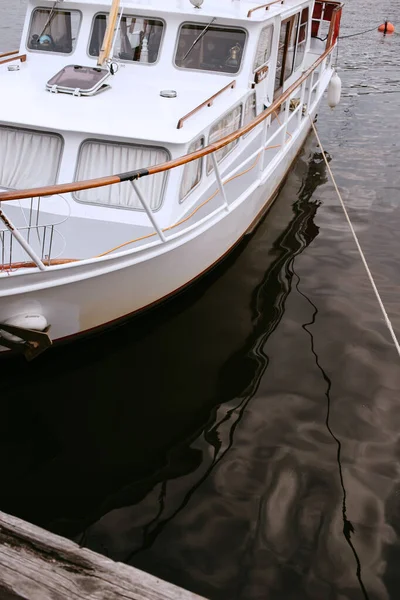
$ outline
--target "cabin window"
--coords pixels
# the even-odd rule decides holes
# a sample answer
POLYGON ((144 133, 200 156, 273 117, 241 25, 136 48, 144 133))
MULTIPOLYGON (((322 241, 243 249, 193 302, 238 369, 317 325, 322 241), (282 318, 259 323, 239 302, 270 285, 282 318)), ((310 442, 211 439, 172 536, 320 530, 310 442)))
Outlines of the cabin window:
POLYGON ((29 30, 27 47, 31 50, 67 54, 71 54, 75 48, 81 21, 81 13, 76 10, 62 10, 50 8, 38 8, 33 11, 29 30))
POLYGON ((271 54, 273 33, 273 25, 269 25, 263 28, 261 32, 257 48, 253 69, 255 71, 267 63, 269 59, 271 54))
MULTIPOLYGON (((145 64, 153 64, 158 60, 164 27, 163 20, 124 15, 121 20, 114 49, 114 56, 122 60, 138 62, 145 64)), ((108 14, 99 14, 94 18, 89 46, 89 56, 99 57, 105 33, 107 28, 108 18, 108 14)))
POLYGON ((17 189, 36 187, 44 185, 52 185, 56 183, 62 153, 63 141, 59 135, 6 127, 0 127, 0 188, 17 189))
MULTIPOLYGON (((184 168, 180 191, 180 201, 183 201, 196 186, 201 182, 203 159, 199 159, 186 164, 184 168)), ((191 144, 188 151, 189 154, 197 151, 204 147, 204 138, 200 138, 191 144)))
POLYGON ((244 126, 251 122, 256 116, 256 96, 253 92, 247 99, 244 108, 243 122, 243 126, 244 126))
POLYGON ((300 67, 303 62, 307 41, 308 28, 309 14, 309 9, 307 6, 302 12, 298 31, 297 44, 296 54, 295 61, 295 70, 300 67))
MULTIPOLYGON (((209 144, 216 142, 240 128, 242 116, 242 106, 240 105, 226 115, 215 125, 214 125, 210 131, 209 140, 209 144)), ((238 139, 225 146, 216 152, 216 158, 218 163, 222 161, 235 147, 239 140, 238 139)), ((213 170, 213 162, 210 154, 207 161, 207 175, 213 170)))
POLYGON ((178 68, 236 74, 240 70, 246 38, 246 32, 242 29, 217 26, 209 26, 206 31, 207 24, 191 23, 186 23, 181 26, 178 38, 175 59, 175 63, 178 68))
MULTIPOLYGON (((123 144, 93 140, 88 140, 81 145, 75 179, 76 181, 102 177, 106 174, 115 174, 143 168, 164 162, 169 159, 169 154, 165 149, 153 147, 123 144)), ((138 197, 132 186, 128 181, 120 184, 75 192, 74 196, 77 201, 83 203, 136 210, 143 210, 138 197)), ((166 179, 166 173, 161 173, 138 180, 137 185, 151 209, 155 210, 159 209, 162 203, 166 179)))

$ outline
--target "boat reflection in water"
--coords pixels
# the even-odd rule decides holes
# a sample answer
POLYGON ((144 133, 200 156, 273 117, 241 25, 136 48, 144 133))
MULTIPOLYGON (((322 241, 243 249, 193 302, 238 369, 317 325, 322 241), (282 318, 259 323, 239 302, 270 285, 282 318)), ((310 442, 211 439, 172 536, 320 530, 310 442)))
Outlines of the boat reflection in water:
MULTIPOLYGON (((303 153, 289 179, 283 192, 253 236, 247 238, 217 269, 177 298, 148 314, 72 347, 62 347, 30 364, 10 362, 3 385, 5 404, 1 435, 3 486, 1 509, 76 540, 115 559, 146 568, 158 558, 146 557, 146 552, 169 523, 189 505, 200 486, 207 486, 210 476, 229 451, 235 452, 235 435, 269 362, 263 346, 280 323, 288 296, 294 284, 293 261, 319 234, 314 219, 319 203, 311 199, 317 186, 327 180, 322 157, 317 152, 309 158, 303 153)), ((173 579, 185 568, 174 560, 175 549, 160 568, 163 577, 173 579)), ((234 536, 249 523, 237 521, 231 532, 226 532, 225 545, 234 536)), ((190 588, 196 569, 193 565, 189 574, 180 573, 181 582, 190 588)), ((199 524, 199 529, 186 532, 192 538, 191 549, 207 523, 199 524)), ((252 494, 252 488, 240 490, 243 497, 252 494)), ((268 437, 268 423, 264 423, 265 433, 268 437)))

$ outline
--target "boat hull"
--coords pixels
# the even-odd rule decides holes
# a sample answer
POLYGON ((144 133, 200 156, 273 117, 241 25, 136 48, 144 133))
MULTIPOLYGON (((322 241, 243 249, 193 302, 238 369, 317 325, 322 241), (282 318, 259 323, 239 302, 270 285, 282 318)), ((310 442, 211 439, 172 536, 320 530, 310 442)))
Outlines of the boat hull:
MULTIPOLYGON (((146 309, 180 291, 205 273, 226 256, 255 225, 275 199, 286 176, 303 145, 310 129, 309 119, 304 119, 301 126, 270 174, 244 198, 231 206, 229 211, 221 211, 212 222, 207 221, 185 234, 163 244, 154 246, 139 253, 129 253, 102 261, 63 267, 41 273, 27 274, 7 279, 11 287, 0 297, 0 323, 18 315, 29 314, 43 315, 51 326, 50 334, 53 342, 74 337, 114 322, 127 316, 146 309)), ((0 346, 0 351, 8 350, 0 346)), ((313 118, 316 110, 314 106, 313 118)))

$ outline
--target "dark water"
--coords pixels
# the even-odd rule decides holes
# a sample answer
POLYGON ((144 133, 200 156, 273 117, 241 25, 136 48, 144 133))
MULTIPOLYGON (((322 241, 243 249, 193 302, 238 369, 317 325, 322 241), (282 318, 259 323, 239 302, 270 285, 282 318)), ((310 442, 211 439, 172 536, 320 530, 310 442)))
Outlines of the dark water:
MULTIPOLYGON (((1 479, 0 508, 74 539, 117 560, 121 560, 215 600, 393 600, 400 597, 400 381, 399 362, 315 142, 311 137, 273 208, 254 235, 207 278, 157 311, 95 338, 49 353, 31 365, 6 361, 2 364, 0 442, 1 479)), ((396 331, 400 332, 399 288, 400 224, 400 36, 382 37, 374 32, 341 41, 339 59, 344 88, 342 104, 332 113, 324 105, 319 116, 319 130, 345 200, 396 331)), ((346 5, 342 35, 373 27, 387 16, 400 27, 400 0, 380 2, 353 0, 346 5)), ((0 0, 0 48, 15 47, 24 2, 13 4, 0 0)))

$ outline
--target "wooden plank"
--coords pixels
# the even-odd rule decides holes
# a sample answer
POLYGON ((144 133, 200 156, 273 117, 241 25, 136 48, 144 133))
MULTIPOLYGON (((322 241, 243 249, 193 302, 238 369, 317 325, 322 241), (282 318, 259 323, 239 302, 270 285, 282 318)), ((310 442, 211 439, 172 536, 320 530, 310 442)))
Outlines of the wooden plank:
POLYGON ((76 544, 16 518, 0 512, 0 597, 15 600, 116 600, 123 598, 127 600, 204 600, 198 596, 129 566, 114 562, 89 550, 81 548, 76 544))

